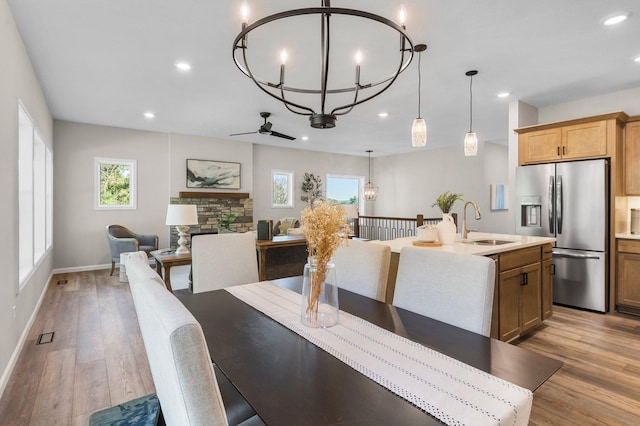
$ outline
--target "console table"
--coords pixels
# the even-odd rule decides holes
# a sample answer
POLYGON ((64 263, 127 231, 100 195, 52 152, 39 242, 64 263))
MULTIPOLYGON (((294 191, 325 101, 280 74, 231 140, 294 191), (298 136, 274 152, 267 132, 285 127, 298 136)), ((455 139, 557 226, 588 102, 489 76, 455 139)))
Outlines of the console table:
POLYGON ((269 240, 256 240, 256 248, 258 252, 259 280, 264 281, 270 279, 283 278, 293 276, 302 275, 304 266, 307 258, 306 245, 306 239, 302 236, 276 236, 269 240), (267 259, 267 252, 269 252, 269 259, 267 259), (279 268, 280 271, 274 270, 279 268))

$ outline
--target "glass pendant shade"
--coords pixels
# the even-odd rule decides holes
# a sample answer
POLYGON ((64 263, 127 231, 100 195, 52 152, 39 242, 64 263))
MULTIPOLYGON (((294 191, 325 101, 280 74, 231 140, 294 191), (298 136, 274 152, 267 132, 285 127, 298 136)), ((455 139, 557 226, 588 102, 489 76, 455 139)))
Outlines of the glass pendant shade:
POLYGON ((369 201, 373 201, 376 200, 378 192, 378 187, 374 185, 370 180, 364 187, 364 196, 365 200, 369 201))
POLYGON ((412 147, 423 147, 426 145, 427 137, 427 129, 425 120, 421 118, 416 118, 413 122, 411 130, 412 142, 412 147))
POLYGON ((464 139, 464 152, 465 156, 473 156, 477 155, 478 147, 478 140, 477 136, 475 132, 469 131, 466 135, 464 139))

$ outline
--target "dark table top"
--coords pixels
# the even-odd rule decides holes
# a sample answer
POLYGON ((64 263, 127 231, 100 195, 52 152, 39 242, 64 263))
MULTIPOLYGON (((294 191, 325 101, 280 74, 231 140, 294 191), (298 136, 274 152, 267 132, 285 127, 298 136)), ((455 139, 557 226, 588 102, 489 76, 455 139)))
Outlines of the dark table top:
MULTIPOLYGON (((213 360, 254 408, 268 425, 338 424, 412 424, 440 424, 438 420, 430 416, 293 332, 223 290, 195 294, 182 291, 175 293, 201 324, 213 360)), ((339 297, 340 309, 510 382, 533 391, 562 366, 561 362, 497 340, 489 338, 371 299, 340 289, 339 297)), ((295 277, 272 281, 277 284, 300 292, 302 277, 295 277)))

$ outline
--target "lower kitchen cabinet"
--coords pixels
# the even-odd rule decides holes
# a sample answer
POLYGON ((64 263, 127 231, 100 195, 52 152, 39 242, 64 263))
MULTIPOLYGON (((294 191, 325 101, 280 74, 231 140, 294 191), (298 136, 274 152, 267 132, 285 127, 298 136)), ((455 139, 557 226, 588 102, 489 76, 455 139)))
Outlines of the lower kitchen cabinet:
POLYGON ((542 322, 542 275, 541 252, 540 246, 499 254, 499 260, 498 284, 499 334, 499 340, 507 341, 525 333, 542 322))
POLYGON ((617 277, 616 294, 616 306, 618 311, 640 315, 640 240, 618 239, 616 246, 617 277))
POLYGON ((555 272, 555 268, 552 262, 552 247, 550 243, 546 245, 542 246, 542 259, 541 294, 542 318, 543 320, 549 318, 553 313, 553 276, 555 272))

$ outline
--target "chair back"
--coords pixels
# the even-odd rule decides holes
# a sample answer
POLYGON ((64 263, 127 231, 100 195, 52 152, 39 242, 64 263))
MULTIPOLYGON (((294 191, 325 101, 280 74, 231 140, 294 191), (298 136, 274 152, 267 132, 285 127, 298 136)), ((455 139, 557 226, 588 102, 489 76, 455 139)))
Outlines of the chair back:
POLYGON ((357 293, 364 296, 384 302, 385 300, 390 263, 390 246, 382 244, 355 240, 346 240, 335 252, 332 261, 336 266, 336 278, 338 287, 357 293))
POLYGON ((258 273, 256 243, 256 233, 242 233, 208 234, 198 236, 192 239, 192 270, 193 292, 197 293, 214 290, 236 285, 258 282, 258 273))
POLYGON ((398 307, 486 336, 490 335, 495 279, 495 265, 493 260, 488 257, 450 253, 415 247, 406 247, 402 249, 399 261, 393 304, 398 307))
POLYGON ((145 252, 138 252, 128 257, 126 265, 127 272, 139 324, 157 394, 166 424, 171 425, 227 425, 227 417, 207 346, 201 327, 194 317, 174 295, 166 289, 161 279, 149 266, 145 252))

